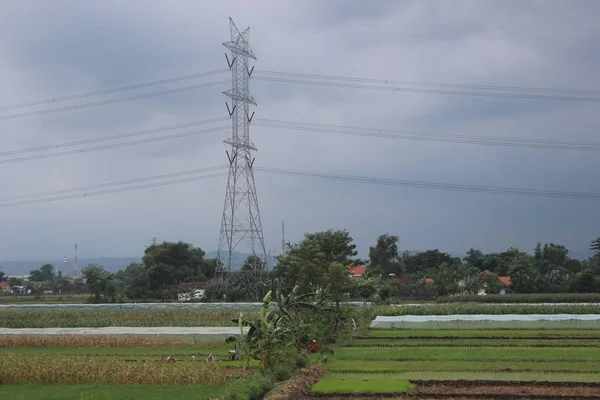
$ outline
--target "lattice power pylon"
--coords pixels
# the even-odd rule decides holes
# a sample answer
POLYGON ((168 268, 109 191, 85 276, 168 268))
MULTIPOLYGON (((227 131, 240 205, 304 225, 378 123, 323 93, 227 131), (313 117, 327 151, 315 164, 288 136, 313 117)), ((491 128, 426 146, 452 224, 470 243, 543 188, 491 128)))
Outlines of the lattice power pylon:
POLYGON ((232 147, 226 152, 230 166, 224 205, 218 253, 221 276, 227 284, 241 288, 252 298, 258 301, 263 291, 268 269, 253 168, 254 160, 251 151, 258 151, 250 138, 249 129, 255 112, 250 113, 250 106, 256 103, 249 90, 249 79, 255 67, 249 68, 248 59, 257 60, 248 42, 249 36, 249 27, 241 33, 230 17, 231 41, 222 44, 232 53, 229 57, 226 53, 227 62, 232 74, 232 89, 222 92, 231 99, 231 105, 226 102, 227 110, 232 121, 232 137, 224 141, 232 147), (242 271, 235 271, 233 252, 252 254, 254 261, 242 271))

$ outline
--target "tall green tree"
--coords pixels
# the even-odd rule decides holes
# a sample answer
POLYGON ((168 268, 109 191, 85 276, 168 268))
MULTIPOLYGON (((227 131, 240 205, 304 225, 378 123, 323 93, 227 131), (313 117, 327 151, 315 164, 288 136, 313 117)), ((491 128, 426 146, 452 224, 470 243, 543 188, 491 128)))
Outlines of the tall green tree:
POLYGON ((52 282, 54 279, 56 275, 55 274, 55 270, 54 266, 50 263, 46 263, 48 264, 45 264, 40 267, 40 271, 43 277, 45 282, 52 282))
POLYGON ((394 235, 384 234, 378 237, 377 242, 375 246, 371 246, 369 250, 370 268, 379 269, 384 276, 388 276, 390 274, 400 275, 403 271, 403 263, 398 250, 398 245, 399 237, 394 235))
POLYGON ((202 249, 194 247, 193 245, 181 241, 177 242, 164 242, 152 245, 147 248, 142 259, 143 264, 148 271, 151 289, 162 291, 166 286, 181 283, 188 279, 202 278, 201 274, 204 263, 204 258, 205 253, 202 249))
POLYGON ((484 270, 484 264, 486 256, 481 250, 477 250, 472 248, 466 252, 466 256, 463 259, 464 262, 480 270, 484 270))
POLYGON ((536 293, 540 286, 540 275, 538 270, 535 265, 534 258, 526 254, 521 254, 514 258, 511 263, 509 269, 508 274, 511 278, 511 283, 512 289, 518 293, 536 293))
POLYGON ((101 301, 101 295, 105 288, 107 276, 107 271, 101 266, 95 264, 91 264, 86 267, 82 269, 81 273, 87 287, 89 291, 92 295, 95 301, 101 301))
POLYGON ((0 282, 3 282, 7 280, 8 278, 8 276, 2 271, 0 271, 0 282))
POLYGON ((149 296, 150 288, 149 276, 148 271, 143 264, 135 263, 130 263, 123 271, 122 275, 123 289, 126 296, 131 299, 145 299, 149 296))
POLYGON ((595 239, 590 243, 590 249, 591 251, 595 251, 595 255, 598 256, 600 256, 600 237, 595 239))
POLYGON ((290 291, 293 287, 298 286, 299 293, 309 293, 314 285, 323 286, 332 263, 338 263, 343 265, 347 268, 349 264, 353 263, 357 252, 352 238, 346 230, 328 231, 306 234, 302 241, 290 246, 286 254, 278 257, 278 264, 271 273, 271 278, 279 278, 290 291))

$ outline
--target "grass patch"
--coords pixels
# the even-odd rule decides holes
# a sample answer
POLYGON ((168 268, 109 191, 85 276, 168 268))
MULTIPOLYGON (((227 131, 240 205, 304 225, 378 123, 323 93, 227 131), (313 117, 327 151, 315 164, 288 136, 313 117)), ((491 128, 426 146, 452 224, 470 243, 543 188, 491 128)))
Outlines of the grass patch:
MULTIPOLYGON (((0 319, 3 328, 61 328, 82 327, 86 328, 105 327, 162 327, 166 326, 197 327, 234 326, 231 320, 237 318, 241 309, 230 308, 210 309, 177 308, 157 309, 118 308, 70 309, 58 308, 56 309, 0 309, 0 319)), ((259 316, 258 309, 243 309, 245 317, 251 320, 259 316)))
POLYGON ((215 398, 223 394, 225 390, 225 386, 169 386, 163 385, 159 386, 153 385, 106 385, 96 384, 54 385, 29 384, 25 385, 0 385, 0 398, 15 400, 29 400, 33 399, 42 400, 129 400, 133 399, 156 400, 188 398, 199 399, 215 398))
POLYGON ((367 333, 368 336, 387 338, 426 337, 452 337, 461 338, 484 337, 501 337, 505 338, 518 337, 592 337, 600 339, 600 332, 597 330, 564 330, 559 329, 555 330, 547 330, 543 329, 522 331, 516 330, 499 329, 491 330, 427 330, 429 329, 419 330, 381 329, 370 329, 367 333))
POLYGON ((510 346, 523 347, 539 346, 554 347, 591 347, 598 346, 598 342, 594 341, 584 341, 575 339, 559 338, 554 338, 551 340, 536 340, 534 337, 527 340, 519 339, 511 339, 509 338, 501 340, 479 339, 466 339, 457 337, 453 339, 443 338, 426 338, 413 339, 409 337, 398 337, 393 339, 369 339, 351 340, 345 343, 345 345, 358 347, 363 346, 427 346, 479 346, 483 347, 496 346, 501 346, 506 347, 510 346))
POLYGON ((580 372, 599 373, 600 369, 600 362, 556 362, 550 363, 524 362, 480 361, 457 361, 449 360, 442 363, 435 361, 410 361, 406 362, 388 361, 340 360, 336 359, 329 361, 327 367, 331 372, 344 373, 400 373, 416 371, 456 372, 467 371, 510 372, 509 370, 531 370, 532 372, 541 371, 552 371, 555 373, 575 373, 580 372))
POLYGON ((467 348, 438 347, 418 348, 403 347, 383 348, 356 348, 347 347, 336 349, 334 356, 338 359, 361 360, 394 360, 467 361, 490 361, 488 360, 523 362, 521 361, 567 362, 584 361, 593 362, 600 359, 600 348, 555 348, 551 349, 537 348, 485 348, 481 347, 467 348))
POLYGON ((385 374, 377 374, 351 373, 347 374, 339 373, 333 373, 327 376, 328 379, 335 380, 361 381, 363 379, 368 378, 371 380, 386 380, 390 381, 397 380, 483 380, 506 381, 539 381, 562 382, 600 382, 600 374, 582 373, 563 374, 545 373, 526 372, 522 373, 506 372, 497 373, 495 372, 457 372, 418 371, 412 372, 385 374))
POLYGON ((380 394, 385 393, 410 393, 412 390, 412 384, 408 381, 391 381, 386 379, 350 380, 345 380, 331 379, 328 374, 326 378, 319 381, 312 387, 311 392, 322 393, 338 393, 342 394, 353 393, 376 393, 380 394))
POLYGON ((418 315, 482 315, 480 314, 493 315, 519 314, 523 315, 534 314, 596 314, 600 313, 600 304, 501 304, 476 303, 458 302, 460 303, 428 304, 417 307, 406 305, 395 305, 375 306, 371 309, 372 315, 387 316, 418 315))
POLYGON ((9 354, 48 355, 70 355, 111 356, 115 355, 122 356, 159 356, 162 354, 179 354, 183 355, 202 354, 227 357, 229 346, 216 343, 209 347, 205 346, 168 346, 155 348, 149 347, 128 347, 120 348, 116 347, 98 348, 72 347, 44 348, 29 348, 25 347, 13 348, 4 348, 0 353, 9 354))

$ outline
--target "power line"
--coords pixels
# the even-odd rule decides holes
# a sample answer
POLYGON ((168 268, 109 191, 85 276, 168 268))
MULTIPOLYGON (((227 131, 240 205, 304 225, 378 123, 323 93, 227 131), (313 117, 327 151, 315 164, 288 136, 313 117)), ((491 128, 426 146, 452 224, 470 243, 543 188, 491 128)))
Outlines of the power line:
POLYGON ((196 177, 186 178, 171 181, 147 184, 114 189, 110 189, 94 192, 49 198, 45 199, 31 200, 12 203, 0 204, 0 208, 9 207, 32 204, 49 202, 65 200, 85 197, 89 197, 113 193, 136 190, 153 187, 157 187, 189 182, 226 176, 228 172, 223 172, 215 174, 196 177))
MULTIPOLYGON (((451 191, 523 196, 530 197, 560 198, 566 199, 600 201, 600 193, 528 189, 477 185, 454 184, 369 177, 289 170, 275 168, 253 167, 258 172, 309 178, 382 185, 451 191)), ((61 194, 114 186, 119 186, 148 181, 169 178, 177 178, 181 176, 219 170, 228 168, 228 165, 224 165, 149 177, 137 178, 129 180, 82 187, 78 188, 0 198, 0 201, 15 200, 23 199, 23 200, 0 204, 0 208, 47 202, 51 202, 76 198, 154 187, 206 179, 229 175, 225 172, 153 183, 83 193, 64 196, 60 196, 61 194), (38 199, 43 196, 56 196, 38 199)))
POLYGON ((577 93, 596 94, 600 94, 600 90, 588 89, 575 89, 553 88, 515 86, 486 85, 446 83, 419 81, 380 79, 352 77, 338 76, 318 74, 301 73, 257 70, 255 74, 262 75, 260 74, 269 75, 306 78, 346 81, 367 83, 390 84, 412 85, 421 86, 432 86, 452 88, 483 89, 481 90, 503 90, 501 91, 511 90, 540 92, 577 93))
POLYGON ((71 106, 35 111, 23 113, 0 116, 0 120, 4 120, 51 113, 67 111, 98 106, 146 98, 189 91, 218 85, 227 83, 231 80, 224 80, 209 83, 183 87, 179 88, 156 92, 108 100, 71 106))
POLYGON ((222 117, 201 121, 197 121, 184 124, 175 125, 159 128, 145 130, 128 133, 95 138, 69 142, 53 145, 48 145, 22 149, 0 152, 0 156, 12 155, 33 152, 48 150, 85 144, 118 139, 135 136, 145 135, 160 132, 182 128, 217 122, 221 122, 230 119, 227 117, 222 117))
MULTIPOLYGON (((0 201, 16 200, 23 199, 33 199, 42 197, 62 195, 66 193, 78 192, 103 188, 114 186, 120 186, 162 179, 173 178, 207 172, 211 172, 228 168, 227 164, 221 166, 217 166, 178 172, 153 176, 136 178, 128 180, 92 185, 75 188, 29 194, 0 198, 0 201)), ((57 201, 56 200, 73 198, 75 197, 62 196, 60 197, 52 197, 49 199, 26 200, 10 203, 0 204, 0 207, 6 207, 14 205, 29 204, 32 202, 57 201)), ((75 196, 83 197, 93 195, 89 193, 84 193, 75 196)), ((185 178, 191 180, 207 177, 205 176, 185 178)), ((134 190, 127 187, 110 190, 120 191, 123 189, 134 190)), ((153 183, 158 185, 169 184, 163 182, 153 183)), ((227 173, 223 172, 216 176, 223 176, 227 173)), ((173 182, 180 182, 179 179, 173 182)), ((140 186, 143 187, 152 187, 150 186, 140 186)))
POLYGON ((434 94, 470 96, 487 97, 508 98, 523 99, 547 100, 597 102, 600 101, 600 97, 554 96, 547 95, 496 93, 441 90, 427 89, 407 88, 392 86, 383 86, 363 85, 329 82, 324 82, 286 79, 282 78, 262 77, 252 77, 252 79, 275 82, 322 86, 361 89, 389 91, 434 94))
POLYGON ((192 136, 201 134, 227 130, 231 129, 230 127, 225 126, 219 127, 201 130, 170 135, 144 139, 129 142, 112 144, 85 148, 81 149, 69 150, 46 154, 35 155, 9 159, 0 160, 0 164, 4 164, 38 159, 69 155, 116 148, 141 144, 172 139, 192 136))
POLYGON ((592 193, 568 191, 538 190, 488 186, 438 183, 432 182, 403 180, 369 177, 339 175, 323 173, 286 170, 274 168, 269 168, 255 167, 255 170, 261 172, 303 177, 363 183, 396 186, 412 187, 417 188, 469 192, 538 197, 558 198, 600 201, 600 193, 592 193))
POLYGON ((0 106, 0 111, 13 109, 31 106, 58 102, 111 93, 136 89, 162 84, 175 82, 197 78, 221 73, 230 71, 227 69, 211 71, 181 76, 155 81, 143 83, 120 87, 95 91, 73 95, 58 97, 50 99, 29 102, 5 106, 0 106))
POLYGON ((544 149, 555 149, 599 152, 600 148, 600 142, 578 142, 543 140, 536 140, 511 138, 437 134, 425 132, 353 127, 347 126, 319 124, 265 119, 257 119, 254 125, 272 128, 326 133, 356 136, 408 140, 430 141, 448 143, 485 145, 492 146, 522 147, 544 149))

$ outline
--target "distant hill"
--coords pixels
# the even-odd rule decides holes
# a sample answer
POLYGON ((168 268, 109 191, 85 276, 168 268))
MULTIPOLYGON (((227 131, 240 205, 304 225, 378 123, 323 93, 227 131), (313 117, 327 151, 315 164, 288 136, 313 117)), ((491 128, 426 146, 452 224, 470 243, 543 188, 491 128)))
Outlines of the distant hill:
MULTIPOLYGON (((26 275, 31 271, 39 268, 46 263, 52 263, 57 270, 61 270, 63 265, 63 259, 53 260, 16 261, 0 261, 0 270, 9 275, 17 276, 26 275)), ((79 267, 80 269, 90 264, 96 264, 102 266, 109 272, 116 272, 121 269, 132 263, 141 263, 141 257, 92 257, 88 258, 79 258, 79 267)), ((244 263, 249 254, 234 252, 233 257, 233 264, 237 269, 244 263)), ((205 259, 217 258, 217 251, 212 251, 205 255, 205 259)), ((272 268, 277 262, 274 257, 268 256, 268 260, 269 268, 272 268)), ((68 274, 72 275, 73 268, 72 259, 68 259, 68 274)))

